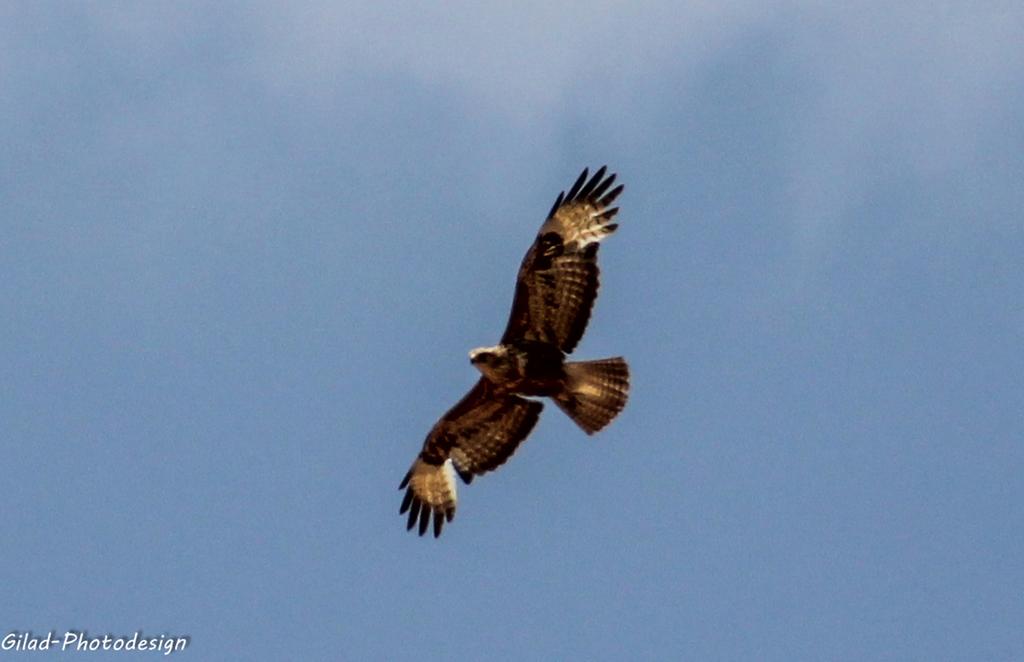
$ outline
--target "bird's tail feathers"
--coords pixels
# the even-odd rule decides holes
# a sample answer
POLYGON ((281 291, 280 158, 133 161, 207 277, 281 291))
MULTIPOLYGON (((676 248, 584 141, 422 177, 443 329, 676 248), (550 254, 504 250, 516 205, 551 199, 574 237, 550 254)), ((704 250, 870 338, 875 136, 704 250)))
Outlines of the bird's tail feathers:
POLYGON ((603 428, 614 419, 624 407, 628 399, 629 383, 629 370, 626 361, 620 357, 592 361, 570 362, 565 364, 566 380, 566 388, 554 397, 555 403, 582 429, 588 434, 593 434, 603 428))

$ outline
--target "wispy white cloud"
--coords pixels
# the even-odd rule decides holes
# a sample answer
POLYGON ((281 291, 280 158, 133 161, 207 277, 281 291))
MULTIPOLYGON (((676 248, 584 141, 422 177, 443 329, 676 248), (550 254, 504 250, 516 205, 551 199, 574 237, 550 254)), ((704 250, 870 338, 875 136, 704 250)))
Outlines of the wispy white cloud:
POLYGON ((1024 12, 1006 5, 1001 9, 964 5, 916 7, 908 5, 830 6, 825 10, 795 12, 793 49, 806 68, 807 83, 816 91, 808 108, 797 109, 794 140, 790 146, 789 187, 798 251, 808 258, 826 250, 845 213, 884 178, 944 179, 977 161, 978 154, 1011 119, 1012 90, 1021 83, 1024 48, 1019 38, 1024 12))
MULTIPOLYGON (((509 126, 547 149, 559 128, 574 123, 609 124, 613 118, 650 112, 651 105, 675 104, 693 93, 687 82, 707 79, 711 65, 742 46, 751 35, 767 36, 797 71, 800 99, 790 107, 780 180, 798 252, 815 255, 826 248, 845 215, 887 171, 941 179, 972 163, 997 132, 1014 120, 1014 107, 1007 102, 1024 78, 1024 49, 1019 38, 1024 19, 1019 3, 960 4, 858 3, 849 6, 744 1, 677 3, 600 0, 593 2, 492 4, 468 2, 395 6, 376 3, 255 3, 217 8, 204 4, 96 3, 82 10, 104 45, 140 71, 153 72, 193 48, 220 48, 219 69, 191 90, 179 71, 175 99, 152 98, 145 110, 160 119, 189 97, 201 113, 231 102, 216 98, 218 76, 231 75, 252 81, 271 95, 303 99, 296 112, 337 111, 363 103, 353 96, 379 80, 411 84, 443 98, 469 121, 509 126)), ((23 37, 6 62, 8 72, 38 61, 39 54, 23 37)), ((5 36, 15 37, 20 17, 7 9, 5 36)), ((620 149, 629 148, 626 133, 611 141, 620 149)))
POLYGON ((851 206, 858 204, 880 174, 878 166, 920 178, 943 178, 970 163, 994 131, 1009 120, 1004 99, 1022 80, 1024 49, 1019 39, 1024 12, 1013 3, 987 5, 859 3, 847 6, 741 2, 673 4, 606 1, 495 6, 469 2, 424 5, 398 13, 376 4, 341 7, 328 3, 308 5, 300 10, 274 5, 261 6, 250 19, 264 44, 252 64, 256 73, 280 91, 309 95, 330 94, 338 79, 348 76, 402 76, 462 100, 467 113, 531 127, 540 136, 552 125, 637 112, 637 89, 663 89, 660 102, 688 93, 687 83, 707 75, 707 67, 756 34, 772 34, 810 91, 801 97, 809 103, 793 109, 792 142, 781 147, 788 155, 788 195, 797 251, 815 255, 823 249, 851 206))
MULTIPOLYGON (((469 2, 394 6, 377 3, 312 2, 295 5, 265 2, 216 9, 201 3, 96 3, 83 10, 111 49, 145 60, 219 41, 237 69, 287 94, 333 95, 347 78, 403 77, 463 98, 477 110, 527 120, 571 110, 576 117, 605 101, 606 86, 625 91, 632 81, 671 78, 674 84, 700 74, 709 61, 738 46, 751 33, 772 30, 780 34, 779 45, 802 55, 810 83, 820 86, 820 117, 837 126, 881 126, 913 117, 898 133, 908 155, 924 168, 934 161, 935 152, 914 152, 922 143, 939 147, 933 135, 945 135, 944 148, 957 153, 964 121, 974 125, 998 104, 999 95, 1019 78, 1024 52, 1018 37, 1024 25, 1024 11, 1014 3, 969 4, 863 3, 848 6, 784 3, 769 5, 748 0, 686 3, 601 0, 591 2, 493 4, 469 2), (591 98, 569 97, 589 89, 591 98)), ((7 10, 9 31, 18 27, 18 16, 7 10)))
POLYGON ((635 3, 615 0, 592 2, 536 2, 505 4, 461 2, 407 6, 399 13, 391 6, 373 3, 340 6, 334 3, 312 3, 299 9, 274 3, 261 6, 249 18, 264 44, 254 63, 257 73, 282 90, 312 94, 329 93, 337 79, 348 75, 405 76, 421 84, 465 99, 467 106, 513 121, 530 122, 581 106, 602 104, 609 81, 656 74, 665 69, 696 68, 726 37, 763 12, 752 2, 700 2, 681 7, 671 3, 635 3), (576 96, 587 84, 591 85, 587 99, 576 96))

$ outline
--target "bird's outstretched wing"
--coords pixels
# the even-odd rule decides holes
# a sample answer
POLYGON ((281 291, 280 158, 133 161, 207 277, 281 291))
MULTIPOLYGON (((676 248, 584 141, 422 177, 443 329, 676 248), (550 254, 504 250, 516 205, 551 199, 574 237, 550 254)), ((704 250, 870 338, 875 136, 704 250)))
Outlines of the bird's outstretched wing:
POLYGON ((523 340, 535 340, 554 344, 566 353, 571 353, 579 341, 586 327, 599 286, 599 270, 597 264, 598 242, 616 230, 618 224, 611 222, 619 208, 611 206, 622 191, 622 185, 612 188, 616 174, 605 176, 606 167, 601 167, 590 179, 586 168, 568 192, 559 195, 520 267, 509 322, 501 340, 502 344, 523 340))
POLYGON ((440 535, 444 522, 453 519, 457 500, 454 476, 456 471, 467 485, 474 476, 493 470, 505 462, 532 430, 543 407, 542 403, 499 391, 487 378, 481 378, 473 388, 437 422, 428 435, 421 452, 398 488, 407 490, 399 513, 409 513, 407 529, 417 526, 421 537, 426 531, 433 513, 433 530, 435 538, 440 535))

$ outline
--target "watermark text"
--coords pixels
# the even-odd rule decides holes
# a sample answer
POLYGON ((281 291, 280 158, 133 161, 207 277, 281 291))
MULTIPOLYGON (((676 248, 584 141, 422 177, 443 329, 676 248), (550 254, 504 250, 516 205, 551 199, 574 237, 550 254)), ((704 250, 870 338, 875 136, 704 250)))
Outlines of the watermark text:
POLYGON ((11 631, 0 640, 0 651, 32 652, 39 651, 71 651, 82 652, 109 651, 126 651, 159 652, 165 655, 185 650, 192 640, 189 636, 166 635, 146 636, 139 630, 130 635, 120 636, 108 634, 92 637, 85 631, 68 630, 62 633, 51 631, 42 636, 30 632, 11 631))

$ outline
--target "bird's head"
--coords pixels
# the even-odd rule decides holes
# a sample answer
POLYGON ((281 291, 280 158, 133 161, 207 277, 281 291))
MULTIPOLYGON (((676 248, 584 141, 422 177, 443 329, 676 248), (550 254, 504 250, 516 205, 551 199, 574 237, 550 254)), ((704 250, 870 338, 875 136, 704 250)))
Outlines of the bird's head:
POLYGON ((471 362, 481 373, 495 381, 501 378, 504 374, 508 365, 508 351, 504 346, 498 345, 499 346, 478 348, 470 351, 469 356, 471 362))

